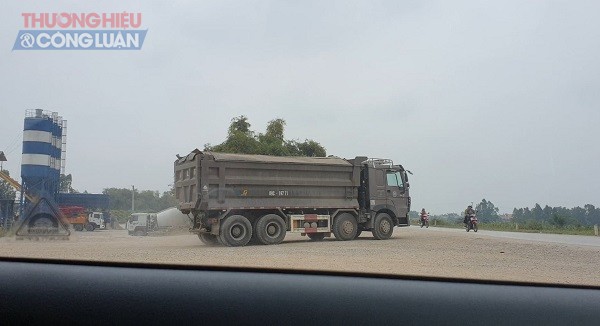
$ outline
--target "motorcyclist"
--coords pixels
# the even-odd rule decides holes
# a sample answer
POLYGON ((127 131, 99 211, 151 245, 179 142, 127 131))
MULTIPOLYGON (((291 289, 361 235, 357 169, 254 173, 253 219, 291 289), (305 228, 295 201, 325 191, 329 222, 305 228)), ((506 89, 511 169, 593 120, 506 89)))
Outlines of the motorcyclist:
POLYGON ((428 215, 425 209, 423 207, 420 213, 420 218, 422 222, 428 215))
POLYGON ((467 227, 468 219, 469 219, 471 215, 475 215, 475 211, 472 206, 473 205, 469 205, 465 211, 464 221, 463 222, 465 227, 467 227))
POLYGON ((425 210, 424 208, 423 208, 420 213, 420 217, 421 227, 426 226, 428 227, 429 226, 428 219, 429 215, 425 210))

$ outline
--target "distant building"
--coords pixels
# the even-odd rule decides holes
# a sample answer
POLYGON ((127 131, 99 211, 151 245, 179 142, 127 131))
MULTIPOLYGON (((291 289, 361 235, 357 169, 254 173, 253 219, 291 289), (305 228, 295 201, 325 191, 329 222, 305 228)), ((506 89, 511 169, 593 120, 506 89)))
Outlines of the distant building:
POLYGON ((499 215, 499 216, 502 221, 506 221, 507 222, 512 220, 513 216, 513 214, 501 214, 503 215, 499 215))

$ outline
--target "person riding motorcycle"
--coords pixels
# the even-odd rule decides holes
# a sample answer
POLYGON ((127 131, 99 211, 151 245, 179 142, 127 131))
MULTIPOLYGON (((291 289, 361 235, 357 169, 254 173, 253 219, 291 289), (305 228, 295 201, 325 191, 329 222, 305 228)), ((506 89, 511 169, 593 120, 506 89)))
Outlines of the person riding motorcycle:
POLYGON ((424 208, 423 208, 420 213, 420 218, 421 226, 422 228, 425 224, 428 228, 429 225, 428 220, 428 214, 425 210, 424 208))
POLYGON ((465 226, 466 227, 467 227, 468 219, 469 219, 471 215, 475 215, 475 211, 472 206, 473 205, 469 205, 465 211, 464 221, 463 222, 465 226))

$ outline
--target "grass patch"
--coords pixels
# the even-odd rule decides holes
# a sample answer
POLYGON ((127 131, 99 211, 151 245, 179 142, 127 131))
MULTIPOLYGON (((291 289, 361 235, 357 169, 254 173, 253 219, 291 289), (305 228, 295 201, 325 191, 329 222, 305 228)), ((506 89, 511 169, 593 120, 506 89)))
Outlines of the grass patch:
MULTIPOLYGON (((560 234, 593 236, 595 235, 593 226, 578 226, 572 225, 560 226, 534 221, 528 221, 530 222, 518 223, 518 229, 516 223, 510 222, 504 222, 482 223, 479 224, 479 229, 484 230, 503 231, 512 232, 535 233, 560 234)), ((445 220, 438 220, 435 222, 430 220, 430 226, 444 227, 449 228, 465 228, 461 221, 457 222, 445 220)), ((420 225, 419 220, 415 220, 413 225, 420 225)))

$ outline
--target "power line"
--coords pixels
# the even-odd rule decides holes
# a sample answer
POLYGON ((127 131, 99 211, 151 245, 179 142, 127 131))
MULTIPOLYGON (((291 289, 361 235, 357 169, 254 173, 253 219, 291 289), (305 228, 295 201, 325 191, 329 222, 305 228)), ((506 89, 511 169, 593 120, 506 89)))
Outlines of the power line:
POLYGON ((20 138, 18 134, 14 137, 14 141, 13 139, 6 148, 6 154, 10 154, 11 153, 18 148, 20 138))

